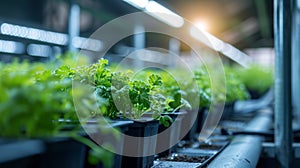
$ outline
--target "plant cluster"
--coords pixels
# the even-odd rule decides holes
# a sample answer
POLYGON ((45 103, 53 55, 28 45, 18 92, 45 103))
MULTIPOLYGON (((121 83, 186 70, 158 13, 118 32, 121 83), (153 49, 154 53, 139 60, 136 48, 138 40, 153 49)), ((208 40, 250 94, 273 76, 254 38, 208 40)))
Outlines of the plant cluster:
MULTIPOLYGON (((136 119, 140 119, 145 115, 157 120, 162 124, 167 127, 174 121, 166 114, 174 112, 182 108, 189 109, 196 108, 209 107, 212 101, 224 101, 227 103, 232 103, 237 100, 243 100, 249 98, 248 90, 255 90, 260 93, 265 92, 273 83, 273 79, 272 72, 257 66, 253 66, 247 69, 243 69, 235 67, 225 67, 225 73, 226 95, 221 93, 213 100, 211 80, 208 72, 203 66, 193 71, 193 78, 187 77, 186 73, 179 69, 172 70, 172 73, 176 73, 179 77, 176 78, 166 71, 154 69, 147 69, 134 74, 133 71, 122 69, 116 72, 116 68, 108 66, 108 60, 102 59, 93 64, 88 64, 86 60, 79 57, 80 61, 74 61, 74 55, 70 54, 66 54, 57 58, 54 62, 40 63, 19 62, 15 61, 8 64, 0 64, 0 137, 25 138, 38 138, 63 136, 71 137, 87 145, 94 150, 90 153, 90 161, 94 163, 100 160, 106 165, 111 165, 111 160, 112 154, 106 152, 91 141, 79 134, 82 128, 80 126, 78 116, 84 121, 94 118, 98 119, 98 116, 104 116, 111 119, 121 118, 136 119), (68 127, 71 123, 72 127, 68 127)), ((100 130, 103 125, 104 121, 99 121, 100 130)))
POLYGON ((244 83, 247 89, 251 92, 255 92, 260 95, 261 95, 264 93, 273 85, 274 81, 274 77, 272 69, 270 67, 266 67, 254 64, 247 68, 243 68, 237 67, 234 68, 242 82, 244 83))
POLYGON ((226 89, 226 102, 228 103, 232 103, 237 100, 244 100, 249 98, 249 94, 247 89, 246 88, 245 84, 238 75, 238 71, 236 71, 233 69, 227 66, 225 67, 226 89))
MULTIPOLYGON (((224 93, 221 92, 216 94, 214 98, 212 96, 212 88, 211 79, 207 70, 204 66, 194 70, 195 80, 196 80, 199 87, 200 107, 208 107, 212 101, 220 102, 221 101, 225 101, 226 104, 230 104, 238 100, 244 100, 249 98, 249 94, 244 83, 238 74, 238 71, 236 71, 232 68, 228 66, 225 66, 224 70, 225 76, 225 83, 226 92, 224 93)), ((219 84, 215 84, 216 89, 218 89, 218 85, 221 85, 219 84)))
POLYGON ((111 159, 113 155, 100 147, 90 140, 81 135, 81 128, 74 107, 72 93, 72 77, 73 75, 72 68, 64 63, 67 59, 61 61, 61 66, 56 67, 51 63, 41 63, 15 62, 8 64, 1 64, 0 69, 0 89, 1 93, 0 98, 0 136, 8 138, 41 138, 64 137, 69 137, 84 143, 92 149, 90 153, 89 158, 95 163, 101 161, 104 165, 108 166, 112 164, 111 159))
POLYGON ((212 100, 211 82, 210 77, 208 73, 204 67, 202 67, 195 70, 194 71, 194 77, 196 81, 199 88, 199 95, 200 103, 200 107, 209 107, 210 104, 212 100))
MULTIPOLYGON (((168 127, 173 120, 167 115, 161 115, 166 112, 172 112, 177 110, 188 103, 181 101, 181 97, 176 94, 170 95, 165 94, 167 89, 166 84, 161 76, 162 74, 151 71, 145 71, 137 75, 132 77, 133 73, 132 71, 114 71, 107 65, 108 61, 104 59, 100 59, 97 63, 83 67, 72 69, 75 71, 74 78, 75 80, 92 87, 97 98, 101 115, 113 119, 118 118, 140 119, 146 114, 151 114, 152 118, 157 120, 162 124, 168 127)), ((179 93, 179 89, 177 87, 177 93, 179 93)))

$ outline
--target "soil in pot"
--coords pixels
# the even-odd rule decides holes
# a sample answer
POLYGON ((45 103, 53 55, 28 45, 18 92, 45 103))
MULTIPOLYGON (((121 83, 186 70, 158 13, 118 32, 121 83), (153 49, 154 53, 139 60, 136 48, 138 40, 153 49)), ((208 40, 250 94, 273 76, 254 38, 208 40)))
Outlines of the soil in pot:
POLYGON ((198 163, 202 163, 206 161, 206 160, 210 158, 210 156, 195 156, 183 155, 173 154, 173 155, 169 157, 159 159, 162 161, 166 161, 181 162, 187 162, 198 163))
POLYGON ((222 148, 223 147, 222 145, 218 145, 212 144, 201 143, 186 141, 180 141, 182 142, 177 145, 181 148, 197 148, 205 150, 218 150, 222 148))

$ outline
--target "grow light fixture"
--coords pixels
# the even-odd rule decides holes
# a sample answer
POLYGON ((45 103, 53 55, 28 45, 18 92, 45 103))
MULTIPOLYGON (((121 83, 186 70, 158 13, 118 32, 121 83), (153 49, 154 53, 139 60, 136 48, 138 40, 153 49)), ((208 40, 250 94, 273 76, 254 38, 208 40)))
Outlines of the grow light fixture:
POLYGON ((153 1, 145 0, 122 0, 125 2, 145 12, 155 18, 171 26, 178 28, 184 25, 184 20, 182 17, 175 13, 158 3, 152 0, 153 1))
POLYGON ((235 61, 241 65, 245 67, 246 67, 251 64, 252 64, 252 59, 246 54, 237 49, 231 45, 222 41, 216 37, 210 34, 205 31, 195 27, 191 27, 190 31, 190 35, 197 40, 201 42, 211 48, 223 54, 229 58, 235 61))
POLYGON ((13 41, 1 40, 0 41, 0 52, 15 54, 20 54, 24 53, 24 45, 22 43, 13 41))
POLYGON ((103 44, 100 40, 92 39, 81 37, 74 37, 72 40, 72 42, 74 46, 74 47, 78 48, 85 49, 98 52, 99 50, 100 52, 103 48, 103 44))
POLYGON ((52 52, 52 48, 51 47, 47 45, 35 44, 29 44, 27 48, 27 53, 32 56, 47 57, 49 57, 50 56, 52 52))
POLYGON ((150 15, 163 22, 164 22, 169 25, 177 28, 182 27, 184 23, 184 19, 182 17, 175 13, 158 3, 154 1, 150 1, 146 7, 145 9, 148 13, 150 15))
POLYGON ((45 42, 61 45, 66 45, 67 43, 68 37, 66 34, 49 31, 41 30, 39 29, 22 26, 10 24, 8 23, 3 23, 2 25, 1 23, 0 29, 2 34, 7 35, 23 38, 35 40, 45 42))
POLYGON ((208 33, 204 30, 197 27, 191 27, 190 31, 190 35, 197 40, 205 44, 209 47, 217 51, 221 51, 223 47, 224 43, 225 42, 223 42, 217 38, 208 33))
POLYGON ((137 8, 138 8, 142 9, 146 7, 149 1, 147 0, 122 0, 124 1, 137 8))
MULTIPOLYGON (((68 36, 67 34, 49 31, 28 27, 17 25, 6 23, 2 23, 0 27, 0 33, 5 35, 28 39, 33 40, 44 42, 52 44, 63 45, 63 46, 67 45, 68 41, 68 36)), ((102 50, 103 48, 103 42, 99 40, 86 38, 82 37, 74 37, 72 40, 73 45, 77 48, 85 49, 98 52, 102 50)), ((30 52, 36 53, 38 51, 34 49, 30 49, 30 52)), ((35 55, 37 54, 32 54, 35 55)))

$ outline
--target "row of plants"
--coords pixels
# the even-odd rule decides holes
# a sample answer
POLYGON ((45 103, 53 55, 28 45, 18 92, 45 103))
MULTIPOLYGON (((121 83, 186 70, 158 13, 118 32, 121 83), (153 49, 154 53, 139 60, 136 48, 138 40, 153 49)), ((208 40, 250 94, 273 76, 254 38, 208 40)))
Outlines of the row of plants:
MULTIPOLYGON (((101 148, 84 135, 82 135, 82 128, 80 128, 79 120, 87 122, 90 119, 102 115, 111 119, 124 118, 138 119, 148 112, 152 112, 151 117, 168 127, 172 121, 172 118, 161 113, 174 111, 178 108, 183 106, 183 103, 179 105, 171 105, 174 101, 169 98, 164 97, 158 90, 162 88, 162 80, 160 76, 153 74, 147 76, 147 80, 130 80, 128 76, 129 72, 123 73, 110 71, 106 66, 108 62, 102 58, 98 63, 86 66, 77 66, 73 59, 73 55, 66 55, 64 59, 59 59, 54 62, 43 63, 15 62, 8 64, 1 64, 1 79, 0 88, 1 92, 0 105, 1 120, 0 125, 0 137, 8 139, 33 139, 40 138, 44 139, 66 137, 74 139, 92 148, 88 159, 90 163, 95 164, 100 160, 107 166, 112 164, 112 155, 101 148), (74 82, 90 86, 94 90, 92 95, 86 94, 88 90, 84 88, 76 89, 71 89, 74 82), (80 101, 80 105, 76 107, 73 100, 75 96, 80 101), (78 111, 84 118, 78 119, 78 111)), ((100 125, 99 129, 104 129, 105 124, 100 125)))
MULTIPOLYGON (((103 116, 108 120, 129 119, 137 121, 145 116, 152 118, 159 124, 166 128, 170 126, 175 119, 171 114, 183 109, 187 110, 202 108, 208 108, 212 101, 211 85, 209 74, 203 66, 195 70, 192 80, 187 79, 185 74, 181 74, 180 78, 176 78, 164 71, 153 69, 147 69, 143 71, 137 72, 122 69, 117 71, 115 67, 109 66, 107 60, 101 59, 93 64, 89 64, 82 56, 75 60, 76 55, 70 53, 65 55, 60 56, 55 60, 50 62, 44 63, 15 62, 7 64, 0 64, 0 93, 0 136, 3 138, 24 138, 28 139, 39 138, 68 137, 82 143, 92 149, 89 153, 88 161, 92 164, 96 164, 100 161, 106 166, 112 166, 113 155, 97 145, 86 135, 83 133, 82 124, 88 123, 92 119, 99 119, 97 129, 101 132, 108 132, 113 130, 106 131, 105 122, 101 121, 103 116)), ((219 95, 218 100, 226 100, 227 103, 232 103, 237 100, 243 100, 249 98, 247 88, 252 89, 259 89, 260 85, 255 86, 254 82, 243 76, 241 69, 236 67, 232 68, 225 68, 226 86, 226 95, 219 95)), ((268 82, 265 86, 265 90, 258 90, 262 94, 273 82, 268 82)), ((180 70, 173 70, 174 73, 180 74, 180 70)), ((267 75, 272 81, 271 73, 267 75)), ((117 137, 117 133, 112 133, 117 137)), ((260 72, 256 72, 262 76, 260 72)))
POLYGON ((267 92, 272 86, 274 82, 274 73, 272 68, 270 67, 261 66, 256 64, 254 64, 249 67, 250 68, 234 67, 233 68, 238 77, 244 84, 249 92, 252 99, 256 99, 258 98, 267 92))
MULTIPOLYGON (((72 82, 71 78, 65 76, 61 71, 66 67, 64 64, 71 61, 63 60, 57 65, 58 62, 38 63, 30 63, 26 61, 22 62, 15 61, 9 64, 0 64, 0 89, 1 93, 0 98, 0 128, 1 146, 13 141, 20 142, 25 142, 30 139, 40 139, 50 147, 53 137, 59 141, 76 141, 80 142, 91 149, 88 154, 87 161, 91 164, 96 164, 101 161, 105 166, 111 166, 112 154, 104 150, 82 133, 82 129, 75 110, 72 96, 75 94, 85 96, 81 93, 76 93, 72 92, 72 82)), ((90 104, 94 103, 92 99, 86 99, 90 104)), ((2 155, 14 151, 2 151, 2 155)), ((43 159, 46 154, 40 157, 43 159)), ((90 108, 87 104, 86 109, 90 108)), ((103 130, 104 127, 98 127, 103 130)), ((61 152, 65 151, 61 148, 61 152)))

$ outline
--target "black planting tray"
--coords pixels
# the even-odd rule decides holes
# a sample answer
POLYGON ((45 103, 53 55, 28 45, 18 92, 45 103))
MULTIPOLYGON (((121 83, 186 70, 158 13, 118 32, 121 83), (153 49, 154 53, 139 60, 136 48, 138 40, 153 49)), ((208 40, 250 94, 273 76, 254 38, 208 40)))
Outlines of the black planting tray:
POLYGON ((199 143, 191 143, 189 147, 182 148, 177 150, 177 152, 170 155, 169 157, 159 158, 154 165, 153 168, 167 167, 196 168, 200 168, 205 166, 219 154, 229 143, 229 141, 224 141, 226 142, 216 142, 211 144, 199 143))

